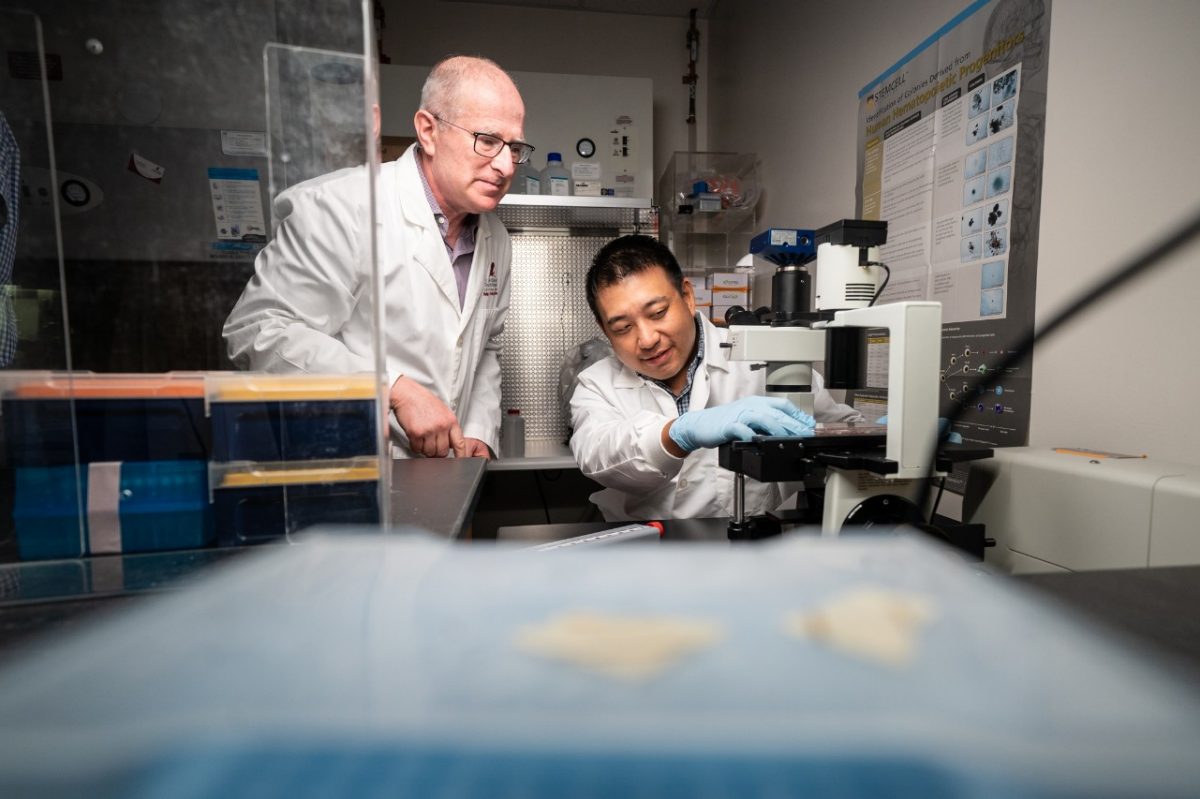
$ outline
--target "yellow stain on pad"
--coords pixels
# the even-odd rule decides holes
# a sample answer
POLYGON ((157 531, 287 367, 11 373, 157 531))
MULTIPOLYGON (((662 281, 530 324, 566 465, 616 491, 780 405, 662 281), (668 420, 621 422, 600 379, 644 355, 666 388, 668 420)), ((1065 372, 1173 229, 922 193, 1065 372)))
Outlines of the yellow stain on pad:
POLYGON ((921 629, 937 615, 932 600, 922 595, 875 588, 862 588, 840 595, 813 611, 804 612, 796 611, 785 615, 784 629, 787 634, 820 642, 836 650, 892 666, 903 666, 912 661, 921 629))
POLYGON ((524 652, 564 662, 613 678, 639 680, 655 677, 687 656, 712 645, 722 636, 720 626, 715 623, 691 619, 666 617, 622 616, 586 611, 573 611, 560 614, 541 624, 525 625, 518 629, 514 641, 517 648, 524 652))

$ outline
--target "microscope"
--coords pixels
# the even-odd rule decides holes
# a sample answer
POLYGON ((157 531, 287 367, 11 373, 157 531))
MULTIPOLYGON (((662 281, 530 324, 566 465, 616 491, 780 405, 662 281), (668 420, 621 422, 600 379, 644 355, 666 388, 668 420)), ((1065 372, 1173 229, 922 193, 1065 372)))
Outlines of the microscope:
MULTIPOLYGON (((772 307, 749 311, 736 307, 727 312, 729 359, 752 362, 765 370, 767 395, 784 397, 811 415, 815 407, 811 364, 824 361, 825 387, 836 389, 867 388, 867 333, 878 328, 888 333, 888 424, 850 423, 817 426, 813 437, 756 437, 750 441, 728 443, 719 448, 719 465, 735 473, 734 516, 729 525, 730 539, 754 539, 778 533, 783 522, 775 516, 746 517, 744 498, 746 477, 765 482, 799 481, 825 470, 821 534, 838 536, 845 528, 923 524, 927 512, 916 506, 925 479, 944 476, 955 462, 991 457, 991 450, 937 445, 941 333, 941 303, 910 301, 875 305, 886 282, 887 267, 879 261, 879 246, 886 242, 887 222, 867 220, 843 220, 816 230, 772 228, 752 239, 750 253, 777 265, 772 280, 772 307), (808 310, 816 265, 814 310, 808 310)), ((956 532, 966 540, 957 544, 981 556, 984 543, 981 530, 956 532)))

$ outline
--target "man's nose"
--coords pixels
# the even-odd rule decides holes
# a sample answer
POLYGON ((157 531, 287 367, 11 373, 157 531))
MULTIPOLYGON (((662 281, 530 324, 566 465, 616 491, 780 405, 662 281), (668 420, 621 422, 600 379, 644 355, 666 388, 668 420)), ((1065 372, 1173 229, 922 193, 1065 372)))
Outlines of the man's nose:
POLYGON ((492 160, 493 167, 505 177, 511 177, 515 172, 516 166, 512 159, 511 151, 507 143, 496 156, 492 160))
POLYGON ((637 326, 639 348, 645 349, 653 349, 657 344, 657 340, 659 336, 657 329, 653 325, 642 323, 637 326))

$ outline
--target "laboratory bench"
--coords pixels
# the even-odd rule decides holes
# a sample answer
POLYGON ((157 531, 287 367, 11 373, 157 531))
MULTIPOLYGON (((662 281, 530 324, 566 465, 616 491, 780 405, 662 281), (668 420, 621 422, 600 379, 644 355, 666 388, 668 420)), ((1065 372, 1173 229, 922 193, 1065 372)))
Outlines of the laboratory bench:
MULTIPOLYGON (((1002 577, 1053 601, 1071 613, 1100 625, 1171 668, 1177 668, 1200 687, 1200 613, 1200 566, 1119 569, 1083 572, 1062 572, 1002 577)), ((498 528, 496 538, 501 542, 534 544, 586 535, 621 526, 628 522, 597 522, 509 525, 498 528)), ((719 542, 727 540, 727 519, 663 520, 662 542, 670 543, 693 542, 719 542)), ((631 541, 629 546, 645 546, 646 540, 631 541)), ((812 537, 819 537, 819 530, 812 530, 812 537)))
MULTIPOLYGON (((534 543, 577 536, 617 526, 594 518, 578 522, 580 498, 599 486, 581 476, 566 447, 533 445, 521 459, 405 459, 393 461, 389 511, 394 524, 413 526, 450 539, 534 543), (535 486, 542 506, 529 506, 530 487, 535 486), (533 516, 537 523, 514 523, 533 516)), ((0 564, 0 659, 41 630, 75 625, 82 619, 103 616, 115 608, 173 587, 178 581, 254 548, 215 549, 86 558, 75 560, 0 564)), ((1200 606, 1200 568, 1185 567, 1026 575, 1009 579, 1125 636, 1138 646, 1176 664, 1200 681, 1200 619, 1193 610, 1200 606)), ((693 519, 665 521, 664 542, 726 541, 726 519, 693 519)))
POLYGON ((505 471, 553 470, 570 469, 577 469, 577 464, 568 446, 559 440, 543 439, 528 439, 525 444, 525 455, 518 457, 498 457, 488 463, 488 472, 505 471))
POLYGON ((490 546, 448 547, 429 535, 350 537, 333 531, 299 546, 257 548, 178 591, 149 598, 0 665, 0 795, 192 796, 249 794, 474 796, 772 795, 923 796, 1186 797, 1200 781, 1200 692, 1010 580, 991 578, 921 538, 791 537, 750 545, 613 546, 528 554, 490 546), (914 634, 902 637, 882 620, 894 616, 900 602, 914 634), (585 631, 605 644, 601 660, 573 645, 585 631), (905 646, 865 647, 862 627, 878 638, 905 646), (674 643, 649 659, 645 643, 674 643))

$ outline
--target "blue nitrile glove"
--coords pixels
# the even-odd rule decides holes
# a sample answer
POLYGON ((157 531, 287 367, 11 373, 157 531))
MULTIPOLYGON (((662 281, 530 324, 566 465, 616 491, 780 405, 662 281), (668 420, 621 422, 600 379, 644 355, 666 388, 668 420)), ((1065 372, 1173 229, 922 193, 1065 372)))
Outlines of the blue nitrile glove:
MULTIPOLYGON (((952 431, 948 431, 949 420, 943 417, 939 417, 938 422, 939 439, 954 444, 960 444, 964 441, 959 433, 952 431)), ((876 423, 886 425, 888 416, 884 415, 878 419, 876 423)))
POLYGON ((735 440, 749 441, 754 435, 789 436, 812 436, 815 420, 784 399, 759 396, 751 396, 721 406, 685 413, 675 419, 668 432, 671 439, 684 451, 690 452, 700 448, 711 448, 735 440))

